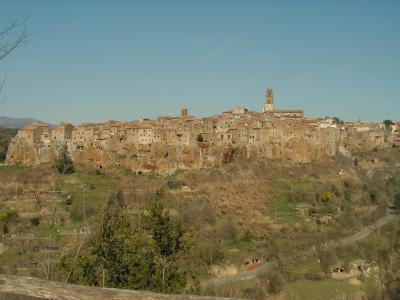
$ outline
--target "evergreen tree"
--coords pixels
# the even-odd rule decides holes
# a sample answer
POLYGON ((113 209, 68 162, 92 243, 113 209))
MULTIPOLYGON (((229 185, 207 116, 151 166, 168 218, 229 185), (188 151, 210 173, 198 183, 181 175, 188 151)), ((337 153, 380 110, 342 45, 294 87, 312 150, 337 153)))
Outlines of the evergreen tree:
MULTIPOLYGON (((118 194, 109 199, 99 216, 97 225, 93 230, 88 243, 81 251, 76 260, 75 266, 70 277, 72 282, 94 286, 135 289, 157 291, 167 293, 173 293, 180 292, 186 285, 186 275, 183 266, 180 262, 184 254, 188 253, 190 243, 187 234, 181 223, 170 218, 169 213, 165 211, 162 203, 159 198, 152 203, 149 209, 149 213, 139 219, 139 223, 134 226, 130 223, 128 216, 119 202, 122 193, 118 194)), ((64 266, 68 269, 68 264, 64 262, 64 266)))
POLYGON ((60 174, 67 174, 72 173, 74 172, 74 168, 72 160, 70 157, 66 144, 61 149, 58 157, 55 164, 57 169, 60 174))
POLYGON ((157 291, 166 292, 177 292, 186 286, 186 278, 182 265, 181 259, 190 249, 190 241, 188 233, 185 230, 180 222, 172 219, 169 214, 168 210, 165 209, 162 200, 161 202, 162 195, 159 193, 157 198, 152 203, 149 210, 149 215, 145 217, 145 228, 151 236, 156 246, 157 260, 158 258, 161 268, 161 288, 157 291))
POLYGON ((388 130, 389 130, 392 125, 395 125, 393 121, 391 120, 387 120, 389 119, 383 121, 384 126, 385 124, 385 129, 388 130))
POLYGON ((111 197, 102 212, 100 219, 88 244, 87 248, 82 251, 77 260, 77 266, 72 278, 73 282, 95 286, 119 288, 142 289, 146 289, 155 290, 160 282, 155 275, 157 267, 153 258, 155 255, 154 246, 149 239, 144 236, 139 235, 137 231, 131 227, 127 216, 115 202, 115 198, 111 197))

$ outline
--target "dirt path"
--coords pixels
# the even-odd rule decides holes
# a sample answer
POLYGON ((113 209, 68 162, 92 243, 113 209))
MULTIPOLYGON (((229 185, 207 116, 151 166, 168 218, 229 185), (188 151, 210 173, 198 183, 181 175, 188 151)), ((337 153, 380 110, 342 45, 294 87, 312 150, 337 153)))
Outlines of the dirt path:
MULTIPOLYGON (((398 216, 388 211, 387 215, 379 219, 371 225, 350 236, 344 238, 334 245, 329 248, 339 248, 345 246, 350 245, 359 241, 367 237, 372 233, 387 224, 394 220, 398 216)), ((222 286, 226 284, 252 279, 277 267, 278 263, 275 261, 272 261, 265 263, 260 267, 254 270, 246 272, 239 273, 228 277, 215 279, 208 282, 209 284, 213 284, 215 286, 222 286)), ((313 251, 309 250, 309 254, 303 256, 303 258, 308 257, 312 255, 313 251)), ((297 259, 302 258, 297 256, 288 258, 289 260, 293 259, 297 259)))

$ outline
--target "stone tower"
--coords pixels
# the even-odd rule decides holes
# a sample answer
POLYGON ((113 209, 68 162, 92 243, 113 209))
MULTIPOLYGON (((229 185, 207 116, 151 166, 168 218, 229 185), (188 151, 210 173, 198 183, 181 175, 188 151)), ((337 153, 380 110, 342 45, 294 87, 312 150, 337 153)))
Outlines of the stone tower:
POLYGON ((265 99, 265 103, 263 108, 263 112, 269 111, 273 111, 274 109, 274 98, 272 89, 268 88, 266 94, 265 99))
POLYGON ((188 115, 188 109, 186 108, 181 108, 181 117, 187 117, 188 115))

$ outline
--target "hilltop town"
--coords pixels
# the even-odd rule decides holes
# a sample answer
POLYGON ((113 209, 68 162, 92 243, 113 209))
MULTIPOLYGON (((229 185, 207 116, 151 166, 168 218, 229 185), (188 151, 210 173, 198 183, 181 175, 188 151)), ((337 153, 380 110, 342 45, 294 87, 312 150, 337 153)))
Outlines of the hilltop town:
POLYGON ((180 169, 196 169, 217 166, 235 159, 257 157, 279 160, 285 160, 301 163, 323 160, 340 152, 344 155, 350 156, 355 153, 393 146, 400 143, 399 124, 388 131, 383 124, 369 123, 347 123, 328 118, 322 119, 305 118, 303 110, 279 110, 275 108, 275 103, 272 89, 267 89, 264 106, 261 112, 250 111, 246 108, 238 107, 210 117, 198 118, 190 115, 187 108, 182 108, 179 116, 161 116, 154 120, 144 118, 131 122, 108 121, 103 123, 85 123, 75 127, 68 123, 63 122, 51 130, 47 125, 35 123, 20 129, 10 144, 6 160, 7 164, 33 165, 54 162, 61 148, 66 145, 74 162, 101 169, 113 166, 122 166, 140 174, 153 172, 161 174, 170 174, 180 169))

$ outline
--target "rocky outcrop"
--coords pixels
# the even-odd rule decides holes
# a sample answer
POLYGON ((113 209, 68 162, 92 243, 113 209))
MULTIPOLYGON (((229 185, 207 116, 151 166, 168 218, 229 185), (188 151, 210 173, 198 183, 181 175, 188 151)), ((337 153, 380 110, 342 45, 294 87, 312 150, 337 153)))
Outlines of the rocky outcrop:
POLYGON ((31 165, 54 162, 61 147, 66 144, 72 158, 76 163, 99 169, 115 166, 124 167, 139 173, 149 173, 170 174, 181 169, 196 169, 217 166, 236 160, 257 157, 301 163, 324 160, 339 153, 346 153, 350 156, 354 153, 391 146, 392 140, 378 124, 333 124, 326 126, 318 121, 302 120, 267 120, 265 115, 246 112, 242 115, 204 119, 177 119, 165 121, 149 121, 145 123, 128 123, 110 122, 98 124, 84 124, 77 127, 64 123, 50 131, 46 126, 36 124, 20 129, 16 137, 10 143, 6 161, 7 164, 18 164, 31 165))

